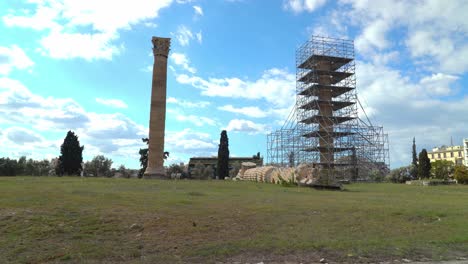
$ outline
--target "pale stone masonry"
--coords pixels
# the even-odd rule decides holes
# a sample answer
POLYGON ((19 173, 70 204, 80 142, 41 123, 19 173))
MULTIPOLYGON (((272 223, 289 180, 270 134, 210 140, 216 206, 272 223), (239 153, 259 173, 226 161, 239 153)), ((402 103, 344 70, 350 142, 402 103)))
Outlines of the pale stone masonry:
POLYGON ((166 172, 163 165, 164 159, 164 144, 165 124, 166 102, 167 72, 167 63, 170 46, 170 38, 152 37, 154 59, 152 83, 151 104, 149 130, 149 141, 148 164, 147 168, 144 174, 144 178, 166 178, 166 172))

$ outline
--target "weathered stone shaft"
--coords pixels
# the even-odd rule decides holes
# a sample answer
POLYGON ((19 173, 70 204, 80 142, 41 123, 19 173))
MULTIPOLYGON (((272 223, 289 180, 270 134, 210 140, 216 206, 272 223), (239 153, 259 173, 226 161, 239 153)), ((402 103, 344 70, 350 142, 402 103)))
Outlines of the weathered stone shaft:
POLYGON ((166 103, 167 79, 167 61, 170 48, 170 38, 166 38, 152 37, 154 59, 152 83, 151 104, 149 130, 149 141, 148 164, 147 168, 144 174, 144 178, 165 178, 166 176, 165 170, 163 165, 164 159, 164 143, 165 125, 166 103))

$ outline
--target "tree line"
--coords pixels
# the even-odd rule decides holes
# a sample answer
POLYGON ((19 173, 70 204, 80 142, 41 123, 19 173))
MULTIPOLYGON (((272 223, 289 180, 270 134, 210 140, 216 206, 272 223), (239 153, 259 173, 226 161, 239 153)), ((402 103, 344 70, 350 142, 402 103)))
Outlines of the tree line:
MULTIPOLYGON (((141 178, 146 170, 148 159, 148 148, 139 149, 140 159, 140 167, 139 171, 127 169, 124 165, 120 165, 117 170, 112 168, 113 161, 102 155, 97 155, 90 161, 83 162, 83 154, 84 146, 80 145, 78 137, 74 132, 68 131, 60 148, 60 155, 58 158, 39 160, 27 159, 25 156, 18 159, 0 158, 0 176, 70 176, 74 175, 101 177, 111 177, 117 174, 123 177, 129 177, 137 174, 141 178)), ((212 168, 202 168, 198 167, 194 174, 194 178, 216 178, 223 179, 230 176, 229 165, 229 146, 227 133, 224 129, 221 133, 218 155, 217 171, 212 168)), ((168 176, 175 174, 185 177, 189 177, 187 169, 183 164, 173 164, 168 167, 167 172, 168 176)), ((149 144, 148 138, 142 138, 142 142, 149 144)), ((164 159, 168 158, 170 152, 164 152, 164 159)))
POLYGON ((51 176, 78 175, 100 177, 111 177, 117 174, 123 177, 130 177, 135 171, 128 169, 122 164, 116 169, 112 168, 113 161, 102 155, 97 155, 90 161, 83 162, 82 153, 85 147, 80 145, 77 134, 69 130, 60 149, 60 155, 58 158, 38 160, 27 159, 24 155, 17 160, 8 158, 0 158, 0 176, 51 176))
POLYGON ((416 149, 415 137, 413 138, 412 153, 412 160, 411 165, 398 168, 391 171, 387 178, 391 181, 397 183, 403 183, 410 180, 415 180, 434 179, 446 181, 450 179, 454 179, 458 181, 458 183, 464 184, 468 184, 468 170, 466 166, 462 165, 455 165, 452 161, 444 160, 439 160, 432 162, 430 160, 426 149, 422 149, 418 156, 416 149))

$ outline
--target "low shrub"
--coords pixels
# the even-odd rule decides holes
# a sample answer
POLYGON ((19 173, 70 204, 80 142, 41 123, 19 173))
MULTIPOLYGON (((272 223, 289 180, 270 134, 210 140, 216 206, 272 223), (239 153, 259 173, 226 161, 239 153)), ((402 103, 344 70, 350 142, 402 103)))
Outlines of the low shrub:
POLYGON ((454 177, 457 181, 458 183, 463 184, 468 184, 468 171, 467 167, 466 167, 462 165, 459 165, 455 167, 454 177))

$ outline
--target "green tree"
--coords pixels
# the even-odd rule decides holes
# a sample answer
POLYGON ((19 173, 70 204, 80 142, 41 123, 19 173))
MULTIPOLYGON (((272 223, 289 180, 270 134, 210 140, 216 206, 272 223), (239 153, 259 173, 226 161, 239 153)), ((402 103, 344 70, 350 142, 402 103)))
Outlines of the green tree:
POLYGON ((121 164, 117 170, 117 172, 119 172, 122 176, 124 178, 129 178, 130 176, 130 170, 128 169, 122 164, 122 166, 121 164))
POLYGON ((82 155, 83 150, 85 146, 80 146, 78 138, 73 131, 68 131, 68 132, 61 147, 61 154, 59 158, 59 175, 67 174, 68 175, 79 175, 82 169, 82 165, 81 164, 83 160, 82 155))
POLYGON ((16 160, 14 159, 4 158, 0 158, 0 176, 15 176, 19 174, 17 174, 18 168, 18 164, 16 160))
POLYGON ((48 175, 50 164, 49 160, 45 159, 41 161, 38 161, 37 167, 39 175, 37 175, 44 176, 48 175))
POLYGON ((184 171, 183 166, 182 166, 178 164, 171 164, 167 170, 168 177, 169 176, 171 176, 173 174, 178 174, 178 173, 182 174, 184 171))
POLYGON ((241 168, 241 163, 238 161, 236 161, 236 162, 232 164, 232 169, 230 171, 230 177, 232 178, 236 177, 238 173, 241 168))
MULTIPOLYGON (((144 172, 146 171, 148 160, 148 148, 144 148, 139 150, 140 159, 140 169, 138 175, 139 178, 143 177, 144 172)), ((149 139, 147 138, 142 138, 142 141, 148 145, 149 143, 149 139)))
POLYGON ((220 142, 218 151, 217 170, 217 174, 219 178, 220 179, 224 179, 224 178, 229 176, 229 146, 227 134, 226 130, 222 130, 220 138, 220 142))
POLYGON ((197 162, 194 167, 190 172, 190 174, 191 178, 198 179, 203 179, 203 175, 204 173, 205 167, 201 162, 197 162))
POLYGON ((214 171, 213 166, 209 165, 210 166, 205 167, 202 174, 203 175, 203 179, 212 179, 214 175, 214 171))
POLYGON ((454 170, 454 178, 456 179, 459 184, 468 184, 468 170, 466 166, 461 165, 457 165, 454 170))
POLYGON ((431 165, 430 160, 428 157, 426 149, 422 149, 422 150, 419 154, 419 160, 418 173, 418 177, 422 179, 430 178, 431 169, 431 165))
POLYGON ((104 176, 107 177, 111 177, 112 175, 111 167, 113 162, 112 160, 107 158, 102 155, 97 155, 90 161, 85 163, 85 173, 88 177, 91 174, 96 177, 104 176))
POLYGON ((392 182, 395 183, 404 183, 409 180, 411 179, 411 166, 404 166, 406 167, 402 167, 395 169, 391 170, 389 174, 386 177, 387 180, 392 182))
POLYGON ((451 175, 452 175, 454 171, 454 163, 450 161, 444 160, 438 160, 436 161, 431 163, 431 174, 432 174, 434 178, 439 179, 448 180, 450 176, 451 175))
POLYGON ((417 179, 418 175, 418 159, 417 154, 415 141, 415 137, 413 138, 412 153, 412 161, 411 172, 411 176, 413 179, 417 179))
POLYGON ((22 156, 18 159, 17 164, 16 175, 26 175, 26 168, 27 160, 26 156, 22 156))
MULTIPOLYGON (((148 147, 139 150, 140 160, 139 158, 140 164, 140 169, 138 173, 138 178, 142 178, 147 167, 148 161, 148 154, 149 150, 148 147)), ((142 138, 142 141, 148 145, 149 143, 149 138, 142 138)), ((167 159, 169 156, 169 152, 165 151, 164 154, 164 159, 167 159)))

